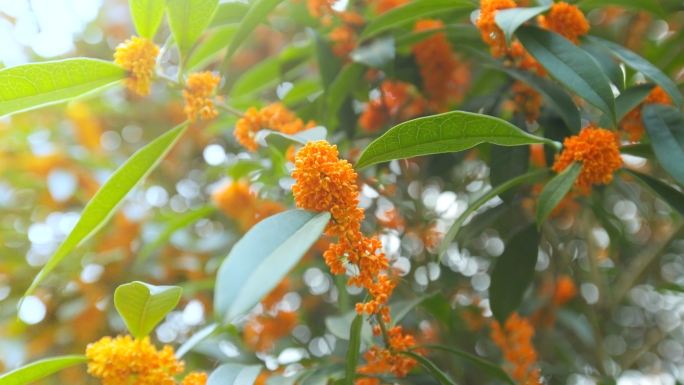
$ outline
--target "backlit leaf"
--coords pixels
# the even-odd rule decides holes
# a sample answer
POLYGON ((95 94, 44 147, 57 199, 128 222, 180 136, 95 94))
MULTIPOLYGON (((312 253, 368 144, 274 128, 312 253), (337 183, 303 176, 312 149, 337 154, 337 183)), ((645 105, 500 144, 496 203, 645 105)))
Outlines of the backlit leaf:
POLYGON ((200 42, 198 46, 194 49, 187 61, 186 67, 189 72, 199 69, 216 59, 221 50, 226 47, 227 42, 229 42, 237 29, 237 25, 225 25, 211 31, 211 34, 200 42))
POLYGON ((166 0, 168 16, 169 26, 172 32, 176 43, 183 58, 187 58, 191 48, 199 38, 211 20, 218 5, 218 0, 166 0))
POLYGON ((62 356, 50 358, 34 362, 6 373, 0 376, 0 383, 4 385, 27 385, 69 367, 88 362, 88 359, 84 356, 62 356))
POLYGON ((140 340, 149 334, 153 329, 178 303, 182 293, 182 288, 175 286, 156 286, 137 281, 131 283, 122 285, 117 288, 114 295, 114 301, 116 309, 125 322, 130 332, 136 339, 140 340))
POLYGON ((129 4, 132 18, 137 32, 140 37, 151 39, 153 38, 163 18, 165 5, 165 0, 129 0, 129 4))

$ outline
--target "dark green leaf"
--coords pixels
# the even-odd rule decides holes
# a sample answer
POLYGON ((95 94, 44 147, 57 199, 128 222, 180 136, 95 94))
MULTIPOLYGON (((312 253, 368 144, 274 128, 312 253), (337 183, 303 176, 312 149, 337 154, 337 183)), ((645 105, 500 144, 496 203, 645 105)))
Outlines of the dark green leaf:
POLYGON ((165 4, 165 0, 129 0, 129 4, 132 18, 137 32, 140 37, 151 39, 153 38, 163 18, 165 4))
POLYGON ((56 266, 75 248, 80 245, 104 226, 122 203, 127 194, 142 180, 151 173, 173 147, 185 131, 188 124, 184 123, 162 135, 135 153, 109 178, 85 207, 78 222, 66 238, 60 245, 36 277, 31 285, 24 295, 29 295, 56 266))
POLYGON ((437 379, 439 380, 442 385, 457 385, 449 376, 438 368, 433 362, 426 358, 411 351, 399 351, 397 353, 409 356, 417 361, 431 374, 437 379))
POLYGON ((232 363, 228 363, 220 366, 215 370, 211 374, 207 380, 206 385, 249 385, 254 384, 262 368, 261 365, 255 365, 249 366, 232 363))
POLYGON ((537 205, 537 227, 539 228, 542 222, 557 206, 565 197, 572 188, 582 169, 582 164, 579 162, 575 162, 562 172, 549 181, 544 187, 539 197, 537 205))
POLYGON ((655 155, 651 146, 647 144, 634 144, 632 145, 626 145, 619 148, 621 153, 624 154, 641 157, 643 158, 652 159, 655 155))
POLYGON ((345 385, 354 385, 355 382, 356 368, 359 357, 359 353, 361 344, 361 332, 363 327, 364 321, 362 313, 357 315, 351 325, 349 345, 347 352, 345 374, 345 385))
POLYGON ((550 75, 570 90, 608 115, 612 121, 616 122, 615 101, 609 80, 590 56, 583 50, 564 37, 554 32, 530 26, 523 26, 518 29, 516 35, 529 53, 546 68, 550 75))
POLYGON ((581 48, 587 52, 598 65, 603 72, 618 89, 621 93, 625 88, 625 75, 622 69, 616 60, 603 49, 599 46, 595 44, 581 44, 581 48))
POLYGON ((10 114, 58 103, 90 92, 126 78, 128 73, 122 68, 110 62, 94 59, 80 58, 56 61, 27 64, 0 70, 0 117, 10 114))
POLYGON ((139 340, 147 336, 153 329, 178 303, 182 294, 182 288, 175 286, 156 286, 137 281, 131 283, 122 285, 117 288, 114 295, 114 301, 116 309, 123 319, 132 335, 139 340))
POLYGON ((490 307, 493 314, 500 324, 504 325, 510 314, 516 310, 522 301, 524 294, 534 277, 535 267, 537 260, 540 235, 533 223, 515 234, 508 242, 503 253, 498 259, 491 276, 491 284, 489 290, 490 307))
POLYGON ((225 74, 232 57, 237 50, 257 26, 260 23, 265 19, 276 6, 280 4, 283 0, 256 0, 251 6, 245 15, 241 20, 238 28, 228 46, 226 54, 221 65, 220 72, 221 74, 225 74))
POLYGON ((667 173, 674 178, 677 183, 684 186, 684 120, 679 109, 674 107, 660 104, 648 104, 643 107, 642 112, 643 123, 647 133, 651 141, 651 145, 660 163, 667 173))
MULTIPOLYGON (((644 99, 649 95, 655 86, 656 85, 648 83, 646 84, 641 84, 630 87, 623 91, 616 99, 616 110, 618 122, 627 115, 630 111, 639 106, 644 99)), ((601 119, 599 124, 601 127, 608 128, 612 127, 608 119, 604 115, 601 119)))
POLYGON ((639 181, 648 188, 682 216, 684 216, 684 194, 666 183, 650 176, 627 169, 622 169, 634 176, 639 181))
POLYGON ((392 160, 439 153, 461 151, 485 142, 509 146, 551 142, 546 139, 534 136, 501 119, 485 115, 459 111, 415 119, 398 125, 394 127, 374 141, 365 149, 355 167, 359 169, 373 164, 392 160))
POLYGON ((216 314, 225 322, 229 322, 248 311, 273 289, 299 260, 320 236, 330 218, 330 213, 318 213, 302 210, 290 210, 264 219, 247 232, 243 238, 237 242, 221 265, 217 273, 214 306, 216 314))
POLYGON ((63 356, 50 358, 34 362, 1 375, 0 376, 0 383, 4 385, 27 385, 60 371, 66 368, 83 363, 87 363, 88 359, 84 356, 79 356, 74 355, 70 356, 63 356))
POLYGON ((456 236, 463 223, 469 216, 487 202, 508 189, 521 183, 528 180, 532 180, 548 173, 548 169, 535 171, 513 179, 496 188, 493 188, 471 204, 468 207, 456 220, 445 236, 439 250, 439 257, 443 254, 456 236))
POLYGON ((663 88, 670 96, 677 106, 681 108, 684 104, 684 99, 677 86, 668 76, 655 66, 643 58, 631 51, 617 44, 607 40, 592 36, 588 36, 587 39, 602 46, 614 55, 626 65, 642 73, 648 78, 663 88))
POLYGON ((365 40, 382 32, 391 28, 412 22, 421 18, 454 10, 461 9, 475 9, 475 5, 469 1, 463 0, 416 0, 392 9, 371 20, 361 34, 359 41, 365 40))
POLYGON ((512 385, 516 385, 515 381, 499 366, 485 360, 479 357, 459 349, 449 347, 441 345, 422 345, 421 347, 432 349, 435 349, 447 352, 465 360, 471 364, 477 369, 497 380, 512 385))
POLYGON ((500 10, 496 12, 495 21, 504 33, 508 45, 510 45, 513 35, 519 26, 551 8, 547 5, 543 6, 528 8, 520 7, 500 10))
POLYGON ((199 38, 211 20, 220 0, 166 0, 169 25, 182 58, 186 58, 192 47, 199 38))
POLYGON ((320 35, 310 28, 306 31, 312 37, 316 44, 316 55, 320 74, 324 89, 328 89, 331 83, 334 81, 341 69, 343 64, 342 60, 335 55, 329 43, 323 39, 320 35))
POLYGON ((327 104, 328 106, 326 114, 328 118, 328 127, 332 126, 332 122, 336 120, 337 114, 342 107, 346 99, 354 90, 359 80, 361 80, 365 70, 366 70, 366 66, 358 63, 350 63, 343 68, 330 86, 327 96, 327 104))
POLYGON ((589 10, 606 7, 611 5, 650 12, 659 17, 664 18, 666 17, 665 13, 658 1, 650 0, 583 0, 578 3, 579 7, 584 10, 589 10))
POLYGON ((426 299, 429 296, 423 296, 408 300, 403 300, 392 302, 389 306, 391 311, 390 312, 391 319, 392 321, 391 326, 397 325, 399 323, 407 316, 409 312, 426 299))
MULTIPOLYGON (((528 170, 529 166, 530 146, 504 146, 492 145, 490 148, 490 182, 493 187, 497 187, 512 179, 525 174, 528 170)), ((516 192, 516 189, 512 188, 500 195, 500 198, 509 204, 516 192)))

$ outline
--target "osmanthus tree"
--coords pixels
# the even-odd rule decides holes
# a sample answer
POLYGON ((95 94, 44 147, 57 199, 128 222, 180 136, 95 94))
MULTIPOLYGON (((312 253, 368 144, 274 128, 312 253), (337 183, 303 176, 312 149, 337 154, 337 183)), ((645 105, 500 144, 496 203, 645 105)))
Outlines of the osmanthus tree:
POLYGON ((2 332, 30 362, 0 375, 0 383, 207 384, 458 384, 616 383, 655 380, 671 383, 684 379, 682 220, 684 209, 684 122, 680 86, 684 64, 684 6, 681 1, 583 0, 575 4, 545 0, 431 0, 301 1, 130 0, 130 19, 137 32, 111 52, 93 51, 93 57, 113 56, 113 61, 79 57, 0 69, 0 113, 4 118, 1 177, 10 198, 3 199, 1 280, 3 297, 2 332), (65 175, 76 184, 76 193, 59 198, 65 175), (126 142, 147 144, 120 148, 119 126, 126 142), (103 177, 97 172, 115 165, 119 168, 103 177), (179 191, 169 200, 167 189, 179 191))

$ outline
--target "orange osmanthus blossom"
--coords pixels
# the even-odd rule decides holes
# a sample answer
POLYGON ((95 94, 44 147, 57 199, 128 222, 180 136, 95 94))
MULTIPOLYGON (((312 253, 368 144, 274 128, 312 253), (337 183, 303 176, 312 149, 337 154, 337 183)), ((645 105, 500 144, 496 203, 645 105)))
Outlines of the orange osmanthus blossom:
POLYGON ((500 10, 514 8, 518 7, 514 0, 481 0, 480 5, 480 15, 475 25, 480 29, 482 40, 489 45, 493 56, 498 58, 507 53, 508 51, 503 31, 499 28, 495 20, 496 13, 500 10))
POLYGON ((580 194, 585 195, 590 193, 592 184, 606 184, 612 181, 614 172, 621 167, 623 163, 614 132, 600 128, 587 127, 582 130, 579 135, 566 138, 564 142, 564 150, 557 158, 552 170, 559 174, 574 162, 582 162, 581 172, 575 183, 580 194))
POLYGON ((285 206, 281 203, 265 199, 259 199, 254 191, 250 190, 250 185, 246 182, 241 180, 236 182, 226 182, 220 185, 212 192, 211 199, 216 206, 228 216, 236 221, 243 232, 246 232, 260 221, 272 215, 285 211, 285 206))
MULTIPOLYGON (((86 350, 86 356, 89 360, 88 365, 88 373, 95 377, 102 379, 103 385, 175 385, 176 383, 173 377, 184 372, 184 363, 176 358, 174 351, 170 346, 166 346, 161 350, 157 350, 155 346, 151 344, 148 336, 140 340, 135 340, 129 335, 112 338, 107 336, 94 343, 89 344, 86 350)), ((203 385, 206 381, 206 375, 195 373, 190 373, 188 382, 181 382, 185 385, 203 385), (204 383, 200 380, 204 378, 204 383)))
POLYGON ((409 2, 409 0, 377 0, 375 3, 373 8, 376 14, 380 15, 392 9, 405 4, 409 2))
POLYGON ((113 62, 130 72, 129 77, 123 81, 130 90, 134 91, 139 95, 144 96, 149 94, 151 81, 154 75, 154 70, 157 56, 159 55, 160 49, 151 40, 134 36, 117 47, 114 55, 115 61, 113 62))
POLYGON ((296 117, 295 113, 287 108, 281 103, 277 102, 258 110, 253 107, 249 108, 244 115, 236 124, 234 132, 234 136, 240 144, 249 150, 254 152, 258 149, 259 145, 256 140, 256 134, 263 129, 270 129, 291 135, 316 126, 315 121, 310 121, 305 125, 301 119, 296 117))
POLYGON ((206 373, 200 372, 191 372, 181 381, 181 385, 206 385, 208 379, 206 373))
POLYGON ((184 112, 190 121, 194 122, 198 116, 203 120, 209 120, 215 118, 218 114, 215 108, 214 103, 211 99, 221 79, 220 75, 214 75, 208 71, 198 73, 192 73, 188 75, 187 84, 187 89, 182 90, 185 101, 185 105, 184 112))
POLYGON ((345 25, 340 25, 332 30, 329 35, 329 37, 332 43, 332 50, 336 57, 344 57, 356 48, 357 38, 356 31, 351 26, 345 25))
POLYGON ((508 318, 503 328, 501 326, 498 321, 493 321, 491 325, 491 337, 494 343, 501 349, 508 364, 505 368, 512 376, 516 380, 523 384, 528 385, 539 384, 539 369, 535 369, 534 365, 537 359, 537 353, 531 342, 531 340, 534 335, 534 330, 529 321, 525 318, 521 318, 517 313, 513 313, 508 318))
POLYGON ((539 116, 542 100, 542 96, 531 87, 520 81, 514 81, 512 88, 513 93, 514 91, 515 113, 523 113, 528 123, 534 122, 539 116))
POLYGON ((370 101, 367 105, 366 109, 359 118, 359 125, 362 130, 369 132, 375 132, 390 122, 399 123, 412 119, 419 116, 425 111, 427 104, 424 98, 409 84, 404 82, 392 80, 384 80, 379 86, 380 96, 370 101))
POLYGON ((576 5, 571 5, 562 1, 554 3, 548 15, 537 17, 542 28, 551 30, 565 37, 578 45, 578 38, 588 33, 590 29, 589 23, 582 12, 576 5))
POLYGON ((672 101, 668 94, 660 86, 656 86, 646 98, 636 107, 629 112, 625 116, 621 121, 621 123, 623 130, 630 134, 629 139, 632 142, 638 142, 641 138, 645 130, 642 121, 642 109, 645 104, 658 103, 663 104, 672 105, 672 101))
POLYGON ((551 302, 555 306, 559 307, 564 305, 578 294, 577 288, 572 278, 566 275, 562 275, 557 278, 556 286, 551 302))

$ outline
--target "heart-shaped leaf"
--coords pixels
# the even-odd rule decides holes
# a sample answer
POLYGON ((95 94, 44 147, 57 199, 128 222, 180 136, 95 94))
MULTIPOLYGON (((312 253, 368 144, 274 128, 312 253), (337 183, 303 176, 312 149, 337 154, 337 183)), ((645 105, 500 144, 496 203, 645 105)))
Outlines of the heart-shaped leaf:
POLYGON ((540 194, 537 206, 537 227, 539 228, 542 222, 558 205, 572 188, 582 169, 582 164, 579 162, 574 162, 562 172, 549 181, 544 187, 540 194))
POLYGON ((538 143, 548 143, 555 146, 555 142, 532 135, 504 120, 490 116, 460 111, 455 111, 447 113, 415 119, 398 125, 394 127, 373 142, 365 149, 355 167, 359 169, 373 164, 392 160, 439 153, 461 151, 485 142, 507 146, 511 146, 538 143))
POLYGON ((116 309, 125 322, 131 334, 138 340, 143 338, 149 334, 153 329, 178 303, 182 293, 182 288, 175 286, 156 286, 137 281, 131 283, 122 285, 117 288, 114 295, 114 301, 116 309))

